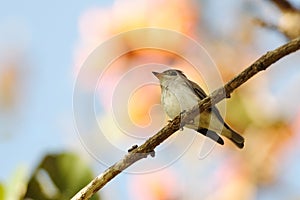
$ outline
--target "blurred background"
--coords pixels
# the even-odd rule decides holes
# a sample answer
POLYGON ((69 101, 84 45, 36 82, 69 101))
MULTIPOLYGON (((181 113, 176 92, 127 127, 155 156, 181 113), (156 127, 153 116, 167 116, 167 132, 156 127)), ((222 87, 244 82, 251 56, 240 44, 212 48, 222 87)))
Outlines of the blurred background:
MULTIPOLYGON (((299 35, 300 15, 296 8, 300 8, 300 0, 285 1, 233 0, 132 0, 98 1, 94 0, 78 1, 1 1, 0 15, 0 199, 69 199, 95 175, 105 170, 107 166, 95 159, 82 143, 75 128, 72 105, 75 80, 88 93, 96 87, 89 82, 89 76, 76 80, 81 67, 94 49, 113 36, 122 32, 145 27, 158 27, 177 31, 199 42, 206 50, 216 65, 224 82, 228 81, 248 66, 262 54, 279 46, 299 35)), ((237 149, 226 140, 224 146, 216 146, 205 159, 199 159, 199 146, 203 145, 204 137, 198 136, 181 157, 168 166, 154 172, 141 174, 123 173, 105 186, 94 199, 205 199, 209 200, 220 199, 300 199, 300 159, 300 139, 300 93, 298 89, 300 82, 300 54, 297 52, 279 61, 266 71, 259 74, 235 91, 230 99, 226 99, 226 121, 246 138, 245 148, 241 150, 237 149)), ((112 64, 103 80, 104 88, 99 88, 97 118, 105 121, 110 99, 105 97, 114 93, 112 89, 118 78, 137 66, 147 63, 159 63, 181 69, 192 79, 200 83, 204 82, 194 72, 188 63, 177 56, 166 52, 148 49, 124 54, 112 64)), ((162 111, 150 116, 161 120, 154 120, 155 126, 147 126, 152 123, 148 113, 150 108, 160 102, 160 88, 154 84, 137 90, 126 105, 132 123, 144 128, 139 145, 148 137, 152 135, 167 122, 162 111)), ((112 163, 122 158, 131 144, 124 144, 121 136, 116 139, 123 151, 119 154, 110 151, 96 139, 95 148, 108 154, 112 163)), ((169 160, 171 151, 160 151, 159 158, 142 161, 140 167, 169 160)), ((124 38, 119 48, 128 48, 144 38, 124 38)), ((128 84, 136 75, 146 79, 152 74, 140 73, 127 78, 128 84)), ((186 44, 181 41, 174 40, 177 49, 186 49, 186 44)), ((181 151, 185 143, 173 145, 173 152, 181 151)), ((114 130, 115 124, 108 120, 109 131, 114 130)), ((89 116, 82 116, 82 121, 88 124, 89 116)), ((90 131, 96 133, 95 127, 90 127, 90 131)), ((95 138, 90 138, 90 142, 95 142, 95 138)))

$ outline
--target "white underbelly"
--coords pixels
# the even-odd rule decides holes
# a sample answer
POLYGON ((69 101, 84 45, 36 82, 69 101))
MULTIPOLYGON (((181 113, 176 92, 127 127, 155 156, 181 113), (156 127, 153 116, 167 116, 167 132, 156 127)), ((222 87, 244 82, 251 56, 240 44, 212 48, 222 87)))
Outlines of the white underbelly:
MULTIPOLYGON (((167 115, 172 119, 178 115, 183 111, 187 111, 194 107, 198 102, 198 97, 192 92, 185 92, 184 94, 176 93, 176 95, 173 93, 167 90, 165 90, 161 97, 161 102, 167 115)), ((213 112, 213 114, 210 112, 206 111, 196 117, 191 123, 185 125, 188 128, 196 129, 201 128, 206 128, 212 130, 216 132, 221 132, 223 128, 223 123, 217 118, 213 112)))
POLYGON ((187 111, 189 110, 198 103, 198 99, 193 92, 185 92, 184 94, 176 93, 176 95, 173 93, 169 91, 165 91, 163 95, 162 93, 162 97, 161 101, 165 111, 170 118, 174 118, 175 117, 183 111, 187 111))

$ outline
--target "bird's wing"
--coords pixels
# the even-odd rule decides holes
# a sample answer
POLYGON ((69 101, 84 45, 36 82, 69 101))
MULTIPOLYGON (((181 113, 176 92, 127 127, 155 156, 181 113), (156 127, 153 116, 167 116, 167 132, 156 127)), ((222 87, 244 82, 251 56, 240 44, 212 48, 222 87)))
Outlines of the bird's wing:
POLYGON ((218 108, 215 107, 217 106, 213 106, 212 109, 212 111, 217 117, 220 121, 221 122, 222 122, 227 129, 232 130, 225 122, 220 113, 218 109, 218 108))
POLYGON ((211 130, 205 129, 207 128, 201 128, 196 131, 208 137, 213 140, 222 145, 224 145, 224 142, 222 138, 215 132, 211 130))
MULTIPOLYGON (((203 99, 208 96, 206 94, 204 91, 199 85, 194 82, 189 80, 189 86, 200 99, 203 99)), ((211 106, 213 107, 207 110, 211 110, 214 113, 221 123, 223 123, 225 127, 230 129, 230 128, 224 121, 219 111, 216 107, 217 106, 211 106)))
MULTIPOLYGON (((231 139, 239 148, 243 148, 244 146, 244 138, 239 134, 230 128, 229 125, 226 124, 219 111, 217 107, 216 106, 212 106, 212 107, 207 110, 210 111, 211 111, 224 126, 227 129, 231 131, 231 137, 228 139, 231 139)), ((192 90, 201 100, 208 96, 206 94, 201 87, 195 83, 189 80, 189 88, 190 86, 192 90)), ((218 140, 217 136, 216 138, 214 132, 210 130, 207 130, 207 131, 203 129, 200 131, 198 129, 198 132, 202 133, 206 132, 208 137, 209 137, 221 144, 223 144, 222 143, 221 139, 218 140)))
POLYGON ((206 96, 207 98, 207 96, 203 89, 202 88, 201 89, 199 85, 192 81, 188 80, 189 82, 188 81, 188 86, 190 87, 193 92, 194 90, 194 92, 200 99, 204 99, 206 96))

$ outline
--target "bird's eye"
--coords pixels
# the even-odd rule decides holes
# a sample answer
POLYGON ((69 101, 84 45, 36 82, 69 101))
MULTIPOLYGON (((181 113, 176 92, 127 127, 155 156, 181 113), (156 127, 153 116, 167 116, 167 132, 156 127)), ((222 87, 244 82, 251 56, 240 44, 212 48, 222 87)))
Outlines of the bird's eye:
POLYGON ((170 74, 170 76, 176 76, 178 74, 174 71, 171 71, 170 74))

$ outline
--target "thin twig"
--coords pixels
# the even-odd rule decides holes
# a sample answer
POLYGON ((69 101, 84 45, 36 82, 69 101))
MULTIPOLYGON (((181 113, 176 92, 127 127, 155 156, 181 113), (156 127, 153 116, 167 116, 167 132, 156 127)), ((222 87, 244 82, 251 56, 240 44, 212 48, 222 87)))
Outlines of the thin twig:
POLYGON ((287 0, 270 0, 281 12, 281 14, 278 20, 277 24, 275 24, 268 22, 263 19, 256 18, 253 21, 255 24, 260 26, 271 30, 275 30, 283 35, 289 40, 294 39, 300 36, 300 9, 299 9, 295 7, 287 0))
POLYGON ((153 154, 155 148, 175 132, 185 125, 186 123, 190 121, 201 112, 207 109, 213 105, 219 102, 226 97, 229 98, 231 93, 237 88, 247 81, 252 77, 259 72, 268 68, 269 66, 285 56, 300 49, 300 37, 299 37, 272 51, 268 52, 255 61, 252 65, 247 68, 237 76, 227 83, 225 86, 218 89, 212 93, 212 94, 201 101, 190 110, 176 117, 172 120, 163 128, 156 134, 150 138, 143 144, 136 148, 131 149, 131 151, 122 159, 110 167, 94 179, 86 186, 77 193, 71 200, 84 200, 88 199, 99 190, 107 183, 125 169, 137 161, 143 158, 146 158, 149 154, 153 154))
POLYGON ((272 30, 279 31, 278 28, 279 30, 278 26, 272 23, 267 22, 262 19, 258 18, 254 18, 252 21, 254 24, 259 26, 265 28, 272 30))
POLYGON ((293 6, 289 1, 285 0, 269 0, 272 2, 283 12, 297 11, 298 9, 293 6))

